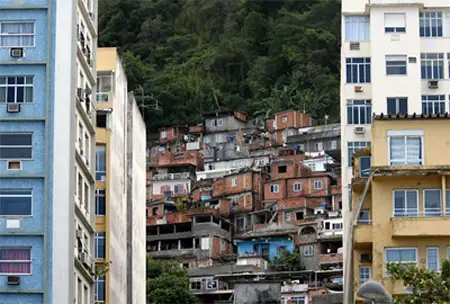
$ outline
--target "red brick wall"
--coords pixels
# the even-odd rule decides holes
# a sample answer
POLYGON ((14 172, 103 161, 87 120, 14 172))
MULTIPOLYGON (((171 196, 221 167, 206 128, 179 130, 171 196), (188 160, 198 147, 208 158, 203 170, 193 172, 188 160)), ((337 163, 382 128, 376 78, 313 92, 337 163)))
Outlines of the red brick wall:
POLYGON ((246 121, 247 119, 247 114, 242 112, 236 111, 234 111, 234 116, 238 119, 242 121, 246 121))
POLYGON ((285 111, 283 112, 277 113, 275 117, 277 124, 277 129, 296 128, 311 126, 312 124, 312 117, 307 114, 296 111, 285 111), (285 118, 286 116, 286 121, 284 122, 282 121, 284 116, 285 118))
POLYGON ((264 200, 275 200, 282 199, 286 197, 286 180, 276 180, 278 181, 273 181, 265 183, 264 186, 264 200), (277 193, 273 193, 270 191, 271 185, 272 185, 275 184, 279 185, 279 192, 277 193))
POLYGON ((252 184, 252 172, 247 172, 245 173, 232 175, 224 177, 225 178, 217 179, 214 183, 214 187, 213 196, 220 196, 224 195, 237 194, 245 191, 249 191, 253 189, 252 184), (233 186, 233 179, 236 179, 236 186, 233 186))
POLYGON ((330 191, 329 187, 330 181, 330 177, 326 176, 313 176, 309 177, 305 177, 294 179, 289 179, 287 182, 287 192, 289 198, 294 197, 298 197, 306 195, 313 196, 325 196, 329 195, 330 191), (294 183, 302 183, 302 191, 298 192, 294 192, 294 183), (314 182, 321 180, 323 186, 321 190, 315 189, 314 186, 314 182))
MULTIPOLYGON (((238 197, 237 202, 238 200, 238 206, 231 207, 233 212, 247 211, 251 211, 253 210, 252 195, 251 193, 246 193, 248 194, 244 194, 238 197)), ((229 200, 229 206, 232 206, 232 201, 230 197, 229 200)))
POLYGON ((213 237, 212 244, 212 256, 215 257, 220 256, 221 253, 220 248, 220 238, 216 237, 213 237))
POLYGON ((279 162, 277 163, 273 163, 271 167, 271 179, 291 178, 297 176, 298 166, 298 164, 293 162, 279 162), (282 167, 285 166, 286 168, 286 173, 280 173, 279 171, 280 167, 282 167))
POLYGON ((200 170, 203 170, 203 155, 198 151, 194 151, 180 152, 183 154, 179 157, 174 157, 174 153, 167 151, 158 152, 157 159, 157 164, 161 167, 169 165, 180 164, 191 164, 195 166, 200 170))

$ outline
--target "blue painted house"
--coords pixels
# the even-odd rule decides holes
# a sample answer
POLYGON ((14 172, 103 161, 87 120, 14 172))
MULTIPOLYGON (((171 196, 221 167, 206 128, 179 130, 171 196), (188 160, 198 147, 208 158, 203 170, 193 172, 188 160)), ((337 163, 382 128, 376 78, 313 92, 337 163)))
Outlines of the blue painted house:
POLYGON ((272 260, 273 258, 278 257, 284 252, 288 251, 293 252, 295 248, 294 242, 290 238, 286 236, 287 237, 262 238, 247 240, 236 240, 235 243, 237 247, 237 251, 239 256, 253 254, 267 258, 268 260, 272 260))

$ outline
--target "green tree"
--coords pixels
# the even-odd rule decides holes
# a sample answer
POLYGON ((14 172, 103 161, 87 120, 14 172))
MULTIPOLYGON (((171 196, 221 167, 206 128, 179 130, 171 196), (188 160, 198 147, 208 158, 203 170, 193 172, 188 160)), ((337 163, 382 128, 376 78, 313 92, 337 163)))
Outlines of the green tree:
POLYGON ((274 258, 271 262, 271 268, 276 271, 297 271, 304 270, 304 268, 301 263, 300 256, 300 254, 298 250, 296 250, 292 252, 286 251, 281 255, 277 257, 274 258))
POLYGON ((192 304, 196 303, 196 299, 189 289, 189 280, 185 271, 174 261, 161 261, 148 258, 147 261, 147 302, 153 304, 171 304, 175 303, 184 304, 192 304))
POLYGON ((393 263, 388 265, 388 270, 393 280, 402 280, 404 285, 412 292, 409 294, 394 297, 394 303, 399 304, 413 303, 428 304, 432 304, 436 303, 443 304, 450 304, 450 260, 445 260, 442 265, 442 269, 441 273, 430 270, 419 268, 413 264, 405 264, 393 263))

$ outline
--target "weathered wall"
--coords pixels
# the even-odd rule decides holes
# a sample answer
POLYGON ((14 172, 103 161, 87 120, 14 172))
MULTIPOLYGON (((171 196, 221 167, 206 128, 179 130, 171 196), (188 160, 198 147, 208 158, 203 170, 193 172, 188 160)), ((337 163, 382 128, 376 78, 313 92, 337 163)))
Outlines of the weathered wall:
POLYGON ((247 282, 236 282, 234 292, 235 290, 235 304, 279 304, 280 300, 280 296, 281 286, 280 282, 269 283, 247 282))

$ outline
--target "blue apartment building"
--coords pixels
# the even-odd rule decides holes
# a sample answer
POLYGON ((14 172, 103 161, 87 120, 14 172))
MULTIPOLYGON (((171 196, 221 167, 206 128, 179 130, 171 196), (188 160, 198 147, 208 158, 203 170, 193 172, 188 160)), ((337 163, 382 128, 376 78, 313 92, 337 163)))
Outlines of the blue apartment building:
POLYGON ((93 205, 95 188, 94 167, 95 153, 90 153, 90 147, 95 147, 95 113, 88 101, 91 88, 95 87, 96 72, 95 67, 96 38, 95 1, 57 0, 0 0, 0 303, 38 304, 43 303, 69 303, 86 304, 95 302, 92 256, 93 248, 93 205), (85 39, 80 41, 80 31, 85 39))

